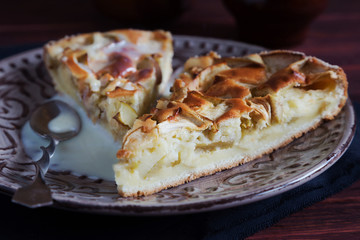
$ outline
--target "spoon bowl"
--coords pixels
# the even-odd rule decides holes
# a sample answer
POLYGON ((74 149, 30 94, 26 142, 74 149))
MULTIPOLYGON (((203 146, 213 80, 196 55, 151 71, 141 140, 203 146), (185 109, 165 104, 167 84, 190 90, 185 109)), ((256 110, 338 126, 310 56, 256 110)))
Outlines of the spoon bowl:
MULTIPOLYGON (((64 141, 76 136, 80 132, 81 128, 81 121, 79 116, 77 112, 71 107, 67 104, 61 101, 57 100, 53 100, 45 103, 36 109, 33 113, 30 119, 30 125, 33 130, 40 135, 44 137, 50 137, 58 141, 64 141), (57 122, 58 125, 64 125, 59 128, 54 129, 51 124, 55 119, 63 119, 57 122)), ((56 122, 54 125, 56 126, 56 122)))

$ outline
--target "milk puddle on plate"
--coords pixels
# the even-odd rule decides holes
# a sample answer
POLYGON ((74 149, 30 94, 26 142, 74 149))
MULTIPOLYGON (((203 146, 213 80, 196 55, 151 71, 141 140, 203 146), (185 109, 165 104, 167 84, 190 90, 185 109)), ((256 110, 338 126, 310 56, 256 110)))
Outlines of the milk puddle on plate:
MULTIPOLYGON (((69 140, 61 142, 56 146, 55 152, 50 161, 50 169, 57 171, 70 171, 75 175, 85 175, 91 178, 100 178, 105 180, 114 181, 114 172, 112 166, 117 162, 116 153, 121 147, 121 143, 114 141, 112 135, 99 125, 92 122, 87 116, 84 110, 80 107, 71 98, 64 96, 56 96, 51 99, 56 99, 67 103, 75 109, 79 113, 82 123, 82 128, 79 134, 73 138, 69 140)), ((23 127, 21 133, 21 138, 25 151, 30 158, 36 161, 41 157, 42 152, 39 146, 47 146, 49 142, 35 133, 31 128, 28 120, 23 127)), ((61 117, 57 117, 52 124, 56 124, 56 121, 66 121, 66 116, 61 117)))

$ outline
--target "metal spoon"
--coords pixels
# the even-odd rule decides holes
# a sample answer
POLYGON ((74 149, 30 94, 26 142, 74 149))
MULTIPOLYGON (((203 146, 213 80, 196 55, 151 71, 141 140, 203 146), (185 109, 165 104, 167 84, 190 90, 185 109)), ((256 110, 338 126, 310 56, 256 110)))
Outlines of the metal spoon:
POLYGON ((33 130, 41 136, 50 140, 50 144, 46 147, 40 147, 42 150, 42 155, 40 159, 34 163, 36 169, 35 180, 29 185, 18 189, 13 196, 12 201, 28 207, 33 208, 51 205, 53 201, 51 196, 51 192, 45 182, 44 177, 48 169, 50 162, 50 158, 53 154, 55 150, 55 146, 61 141, 67 140, 77 135, 81 129, 81 121, 77 112, 67 104, 58 100, 54 100, 45 103, 36 109, 31 116, 30 121, 30 125, 33 130), (65 128, 57 128, 51 127, 51 122, 62 117, 63 116, 67 116, 70 118, 63 119, 62 124, 65 128))

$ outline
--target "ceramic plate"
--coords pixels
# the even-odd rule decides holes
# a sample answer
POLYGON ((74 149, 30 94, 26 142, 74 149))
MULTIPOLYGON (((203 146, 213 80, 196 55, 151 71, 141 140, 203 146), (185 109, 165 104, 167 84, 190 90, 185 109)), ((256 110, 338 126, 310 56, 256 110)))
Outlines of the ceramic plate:
MULTIPOLYGON (((49 171, 46 177, 46 181, 50 187, 55 201, 54 206, 71 210, 76 210, 125 215, 158 215, 188 213, 215 210, 245 204, 267 198, 289 190, 308 181, 321 173, 337 161, 349 145, 354 134, 355 125, 353 109, 349 101, 344 109, 335 120, 326 122, 314 131, 309 132, 289 145, 259 159, 244 165, 190 182, 186 184, 145 197, 131 198, 123 198, 117 195, 115 183, 108 181, 80 176, 67 172, 61 172, 49 171)), ((51 81, 47 73, 42 60, 42 49, 35 49, 6 59, 0 62, 0 185, 2 192, 11 194, 19 187, 30 183, 34 174, 34 166, 24 152, 20 138, 20 129, 28 119, 34 107, 55 94, 51 81)), ((238 42, 206 38, 183 36, 175 36, 174 44, 175 52, 174 64, 175 74, 189 56, 205 54, 212 50, 217 52, 224 56, 239 56, 263 50, 263 48, 238 42)))

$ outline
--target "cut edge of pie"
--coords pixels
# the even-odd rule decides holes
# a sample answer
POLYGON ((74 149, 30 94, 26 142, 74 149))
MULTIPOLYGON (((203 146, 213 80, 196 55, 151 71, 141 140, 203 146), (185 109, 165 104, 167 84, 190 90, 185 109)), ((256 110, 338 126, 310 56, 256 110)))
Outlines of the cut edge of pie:
POLYGON ((121 29, 105 32, 97 32, 81 34, 65 37, 57 41, 52 41, 44 46, 44 62, 53 80, 56 90, 60 93, 68 95, 77 101, 77 103, 85 109, 90 119, 94 122, 98 122, 110 132, 116 140, 121 142, 124 135, 132 126, 136 118, 148 111, 160 92, 165 88, 172 72, 171 64, 173 55, 172 37, 170 33, 162 30, 150 31, 131 29, 121 29))
POLYGON ((318 126, 324 120, 331 120, 340 112, 347 100, 347 82, 345 73, 340 67, 329 64, 317 58, 308 56, 299 52, 278 50, 240 57, 224 58, 213 52, 207 55, 188 59, 184 66, 184 71, 174 83, 170 99, 160 99, 150 114, 146 114, 136 120, 133 126, 124 137, 123 144, 117 155, 119 162, 114 165, 115 178, 119 194, 123 196, 135 196, 148 195, 222 170, 231 168, 250 161, 269 153, 287 144, 318 126))

